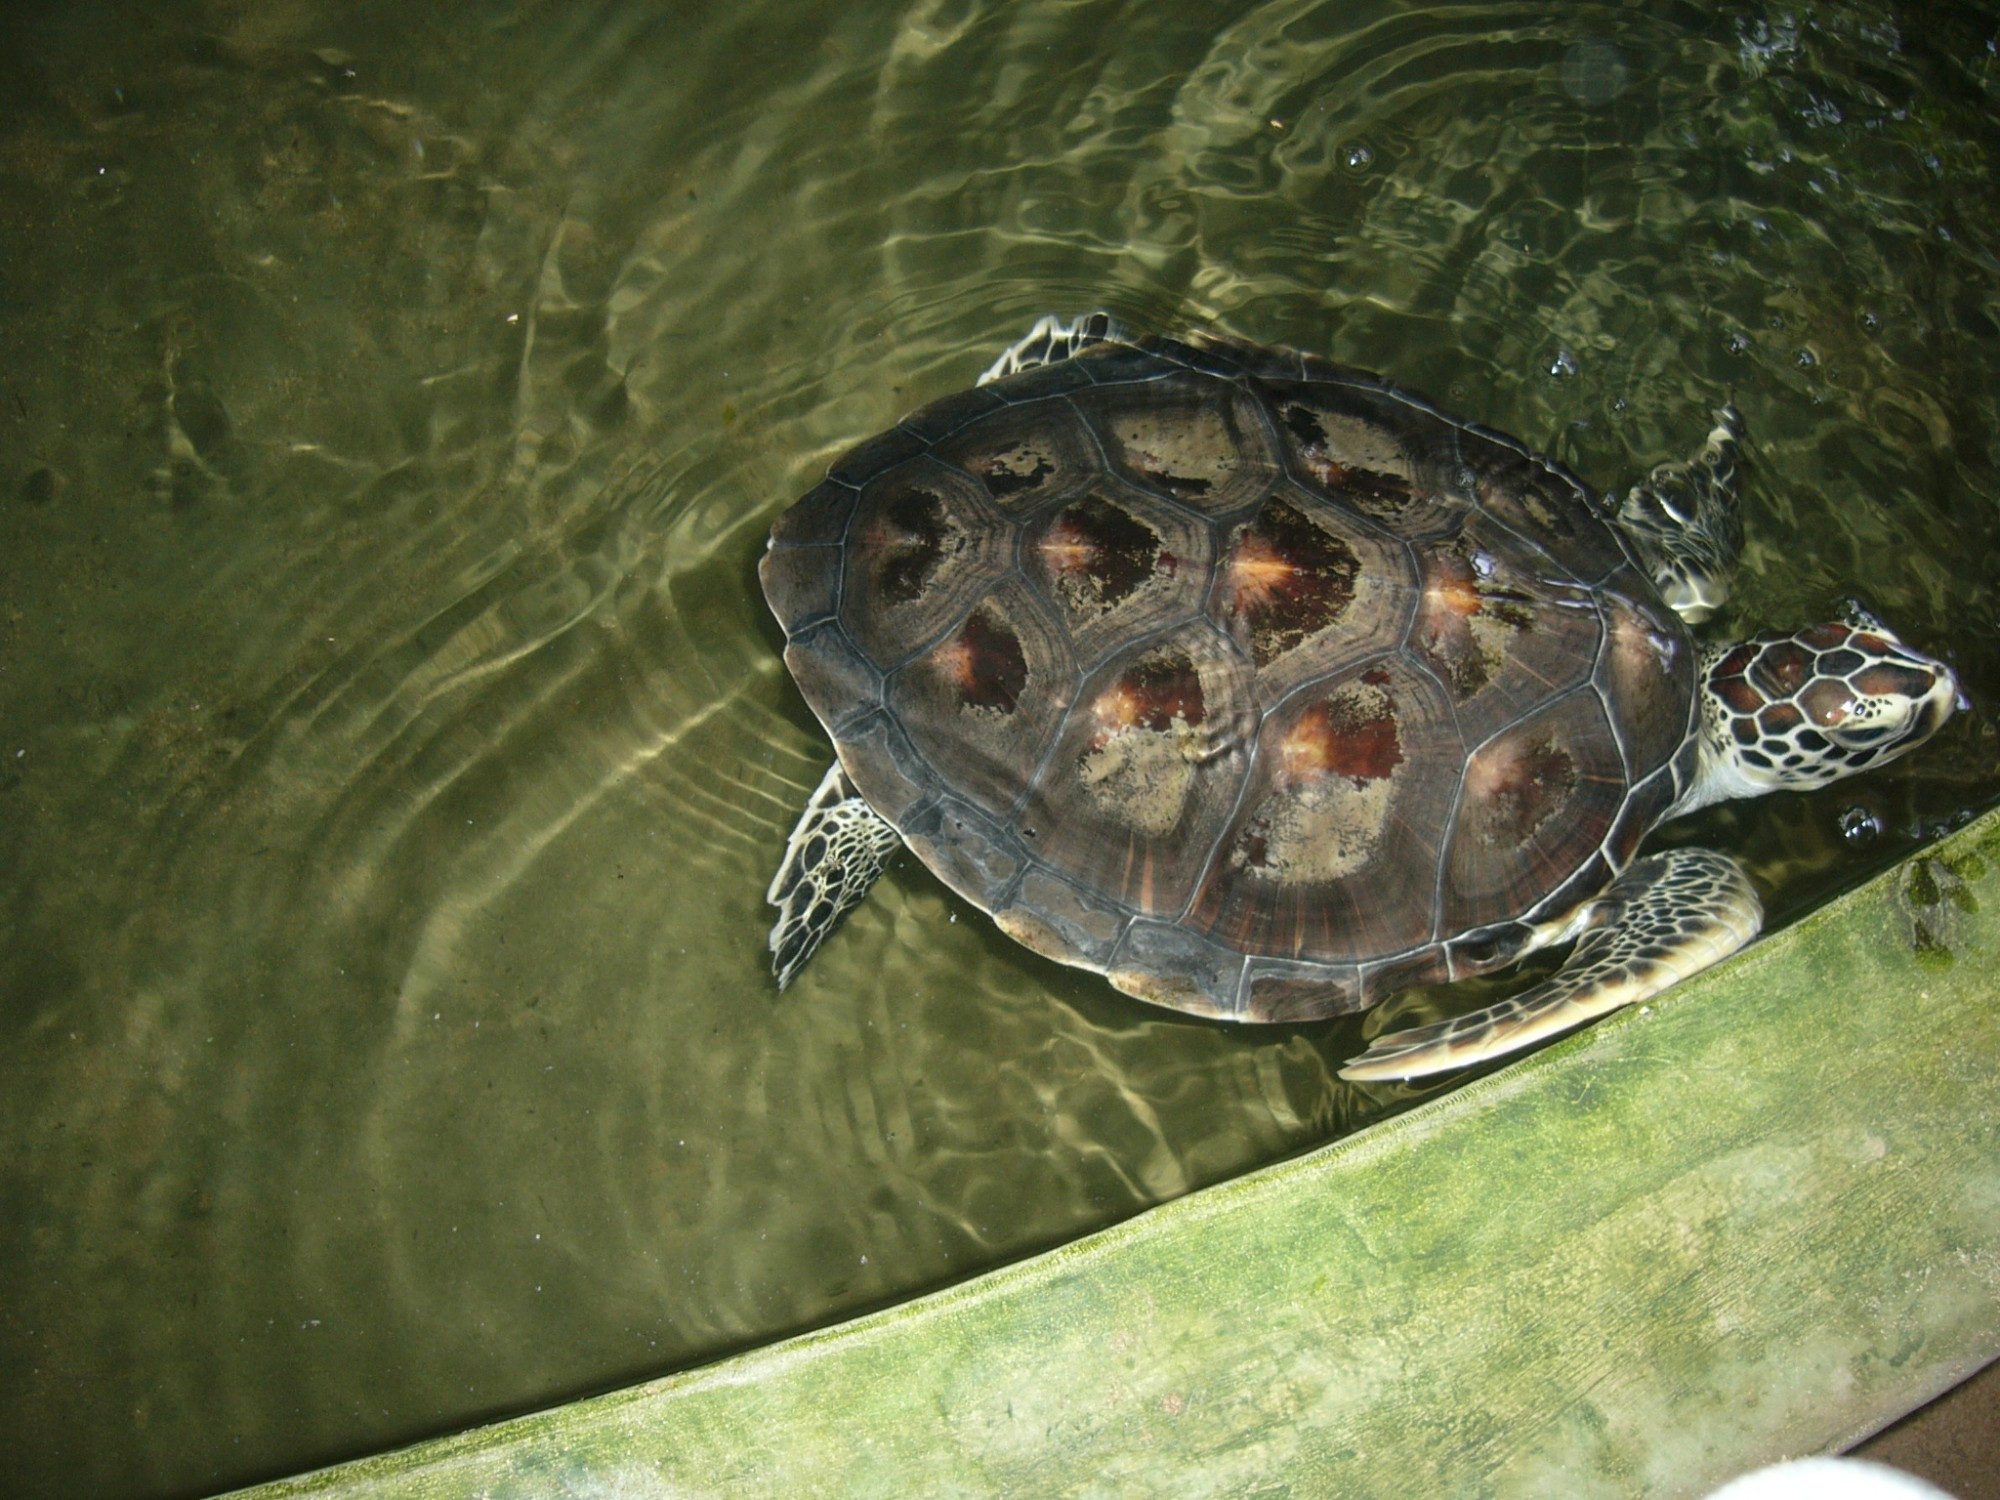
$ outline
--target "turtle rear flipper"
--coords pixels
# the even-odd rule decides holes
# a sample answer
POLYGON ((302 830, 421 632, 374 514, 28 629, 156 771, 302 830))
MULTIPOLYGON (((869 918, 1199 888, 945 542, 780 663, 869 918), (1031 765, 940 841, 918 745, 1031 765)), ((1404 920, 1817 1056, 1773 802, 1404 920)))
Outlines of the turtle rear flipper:
POLYGON ((976 381, 976 385, 983 386, 1025 370, 1061 361, 1097 344, 1125 337, 1124 332, 1108 313, 1097 310, 1067 323, 1055 315, 1045 315, 1036 322, 1027 334, 1003 352, 976 381))
POLYGON ((1379 1036, 1366 1052, 1339 1070, 1342 1077, 1359 1081, 1402 1079, 1457 1069, 1512 1053, 1611 1011, 1648 998, 1739 949, 1761 930, 1762 908, 1745 872, 1733 858, 1705 849, 1687 847, 1639 860, 1599 895, 1553 929, 1539 946, 1576 937, 1575 947, 1561 969, 1544 982, 1511 999, 1458 1018, 1379 1036))
POLYGON ((837 761, 820 781, 793 831, 765 899, 779 910, 769 937, 774 973, 782 991, 847 912, 862 901, 882 873, 885 860, 902 842, 894 828, 857 794, 837 761))

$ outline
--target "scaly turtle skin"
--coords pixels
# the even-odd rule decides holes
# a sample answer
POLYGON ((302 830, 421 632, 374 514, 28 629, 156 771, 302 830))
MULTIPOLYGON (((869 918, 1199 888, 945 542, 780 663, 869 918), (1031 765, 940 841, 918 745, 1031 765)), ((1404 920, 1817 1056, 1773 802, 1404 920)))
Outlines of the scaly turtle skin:
POLYGON ((775 526, 760 578, 787 638, 785 661, 839 754, 794 834, 772 886, 774 969, 785 984, 901 844, 1021 943, 1154 1003, 1225 1020, 1295 1022, 1362 1009, 1391 991, 1491 972, 1553 943, 1576 944, 1561 971, 1525 994, 1458 1020, 1379 1038, 1347 1077, 1407 1077, 1493 1057, 1655 992, 1747 943, 1762 923, 1756 892, 1733 859, 1699 848, 1636 857, 1652 827, 1711 800, 1824 782, 1894 757, 1932 735, 1959 702, 1952 672, 1865 616, 1702 651, 1686 628, 1721 603, 1741 542, 1734 485, 1740 418, 1725 408, 1701 453, 1608 500, 1515 440, 1461 421, 1377 378, 1284 349, 1130 335, 1099 314, 1069 325, 1045 318, 970 390, 937 402, 848 454, 775 526))

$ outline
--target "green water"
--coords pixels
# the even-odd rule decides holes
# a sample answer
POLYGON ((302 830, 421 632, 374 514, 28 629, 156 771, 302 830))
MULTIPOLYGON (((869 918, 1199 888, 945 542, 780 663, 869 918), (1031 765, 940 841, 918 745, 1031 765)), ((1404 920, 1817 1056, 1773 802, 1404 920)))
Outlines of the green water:
POLYGON ((1723 630, 1822 616, 1857 587, 1918 644, 1953 657, 1977 706, 1924 754, 1860 784, 1711 813, 1685 832, 1748 851, 1781 917, 1889 862, 2000 790, 1991 706, 2000 699, 2000 63, 1994 16, 1969 7, 1268 4, 549 4, 14 5, 0 23, 0 1124, 0 1420, 14 1493, 159 1497, 213 1491, 659 1373, 978 1271, 1351 1128, 1402 1097, 1337 1082, 1362 1021, 1253 1033, 1158 1014, 1008 944, 907 859, 782 1001, 764 976, 762 888, 826 748, 782 671, 752 571, 768 525, 842 447, 970 379, 1039 313, 1107 306, 1142 327, 1217 326, 1379 368, 1612 484, 1695 443, 1731 393, 1751 423, 1747 567, 1723 630))

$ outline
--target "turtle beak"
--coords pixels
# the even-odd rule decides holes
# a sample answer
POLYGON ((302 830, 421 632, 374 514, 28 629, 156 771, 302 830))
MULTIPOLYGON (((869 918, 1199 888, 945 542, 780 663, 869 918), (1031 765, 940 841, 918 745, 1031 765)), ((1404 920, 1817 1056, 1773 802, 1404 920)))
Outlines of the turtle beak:
MULTIPOLYGON (((1853 680, 1864 692, 1879 691, 1883 707, 1901 699, 1900 730, 1891 733, 1874 763, 1879 764, 1902 755, 1931 739, 1955 713, 1969 706, 1964 690, 1949 663, 1912 648, 1880 629, 1869 632, 1890 644, 1890 650, 1879 662, 1857 674, 1853 680)), ((1866 727, 1870 715, 1858 720, 1863 738, 1875 740, 1866 727)))
POLYGON ((1952 669, 1942 661, 1931 659, 1929 663, 1936 676, 1936 683, 1931 692, 1925 695, 1918 731, 1912 738, 1912 744, 1928 740, 1957 712, 1969 711, 1971 703, 1952 669))

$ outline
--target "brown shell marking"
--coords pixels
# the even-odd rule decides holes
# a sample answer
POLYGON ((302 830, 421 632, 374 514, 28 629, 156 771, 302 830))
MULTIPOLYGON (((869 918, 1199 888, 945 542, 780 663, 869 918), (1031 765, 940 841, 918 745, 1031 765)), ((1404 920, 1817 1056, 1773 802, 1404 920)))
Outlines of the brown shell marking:
MULTIPOLYGON (((1432 548, 1423 559, 1424 583, 1415 644, 1460 702, 1469 701, 1504 673, 1512 655, 1537 623, 1527 600, 1491 578, 1496 565, 1490 554, 1463 535, 1453 543, 1432 548)), ((1537 685, 1546 691, 1546 680, 1537 685)))
POLYGON ((1015 442, 968 464, 969 471, 979 476, 995 499, 1004 499, 1021 491, 1037 489, 1054 475, 1056 468, 1053 456, 1036 445, 1026 442, 1015 442))
POLYGON ((1108 821, 1122 822, 1152 839, 1166 837, 1179 823, 1186 807, 1203 743, 1197 732, 1207 717, 1199 674, 1185 653, 1171 646, 1134 664, 1091 700, 1089 711, 1096 730, 1078 767, 1083 783, 1108 821))
POLYGON ((1467 813, 1460 825, 1461 834, 1489 847, 1504 849, 1525 845, 1567 806, 1575 790, 1578 774, 1576 759, 1552 737, 1521 744, 1504 743, 1476 756, 1468 768, 1465 783, 1467 813))
POLYGON ((1138 729, 1161 733, 1197 727, 1205 721, 1205 708, 1199 673, 1185 652, 1172 646, 1145 658, 1112 680, 1109 686, 1093 700, 1091 711, 1100 727, 1092 749, 1101 748, 1112 736, 1138 729))
POLYGON ((1163 497, 1206 516, 1221 516, 1258 502, 1269 493, 1278 472, 1278 456, 1264 414, 1244 390, 1229 383, 1173 381, 1095 387, 1072 395, 1071 403, 1094 432, 1113 471, 1143 492, 1163 497))
POLYGON ((875 584, 884 600, 897 604, 913 602, 926 594, 943 563, 963 550, 966 530, 950 516, 938 492, 915 486, 891 496, 870 519, 860 538, 860 551, 875 558, 875 584))
POLYGON ((1277 770, 1272 791, 1243 826, 1231 859, 1261 878, 1294 881, 1328 881, 1348 875, 1376 856, 1385 833, 1394 773, 1403 760, 1394 701, 1385 689, 1387 674, 1377 669, 1308 705, 1276 742, 1277 770))
POLYGON ((1015 402, 970 421, 940 441, 933 451, 936 459, 973 478, 999 511, 1022 515, 1046 504, 1081 493, 1102 476, 1102 460, 1095 440, 1072 405, 1062 398, 1015 402))
POLYGON ((1008 573, 1012 539, 996 527, 982 492, 970 478, 921 455, 868 482, 857 496, 842 553, 845 565, 840 614, 858 646, 873 659, 890 662, 955 625, 1008 573))
POLYGON ((973 710, 1013 714, 1029 675, 1019 634, 989 608, 982 606, 969 615, 958 631, 932 652, 937 668, 957 692, 964 706, 973 710))
POLYGON ((1229 612, 1256 665, 1263 666, 1338 621, 1353 600, 1360 563, 1353 549, 1342 537, 1316 524, 1282 498, 1266 502, 1255 519, 1237 530, 1222 563, 1229 612))
POLYGON ((1280 743, 1283 775, 1287 781, 1300 781, 1332 775, 1348 778, 1357 790, 1389 778, 1403 759, 1393 702, 1385 691, 1389 675, 1379 668, 1364 672, 1359 680, 1332 696, 1311 704, 1280 743))
POLYGON ((1074 668, 1060 632, 1034 594, 1017 577, 988 593, 957 625, 887 677, 886 702, 917 751, 935 768, 942 761, 954 766, 953 786, 983 811, 997 819, 1009 819, 1020 796, 1021 766, 1040 759, 1067 706, 1074 668))
POLYGON ((1506 640, 1501 629, 1521 630, 1526 624, 1525 613, 1517 609, 1491 609, 1477 586, 1475 573, 1463 547, 1453 547, 1426 560, 1426 579, 1419 619, 1418 646, 1458 697, 1469 697, 1487 684, 1505 659, 1506 640))
POLYGON ((1082 623, 1110 611, 1157 575, 1172 579, 1178 568, 1178 558, 1163 551, 1160 537, 1140 519, 1093 494, 1063 509, 1033 545, 1037 560, 1046 571, 1057 598, 1072 621, 1082 623))
POLYGON ((1400 514, 1417 493, 1411 465, 1400 448, 1378 427, 1350 414, 1317 409, 1306 401, 1294 400, 1282 404, 1278 413, 1300 468, 1319 491, 1337 496, 1367 515, 1380 518, 1400 514))

